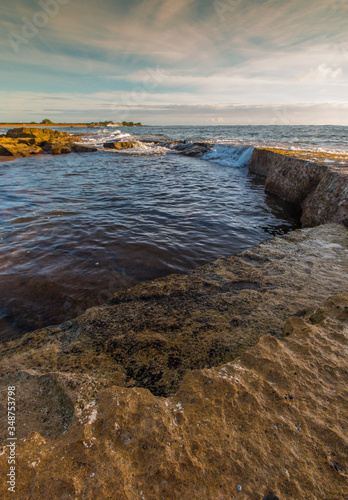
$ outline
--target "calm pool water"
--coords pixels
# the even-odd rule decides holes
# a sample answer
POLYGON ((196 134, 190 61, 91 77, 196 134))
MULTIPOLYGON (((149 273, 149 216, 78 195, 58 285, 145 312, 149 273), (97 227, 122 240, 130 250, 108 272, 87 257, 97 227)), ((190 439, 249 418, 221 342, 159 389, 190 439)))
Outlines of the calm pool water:
POLYGON ((91 154, 78 154, 26 158, 0 163, 0 274, 0 338, 5 339, 46 325, 59 323, 80 314, 88 307, 104 303, 110 299, 113 293, 142 281, 173 273, 182 273, 222 256, 233 254, 275 235, 281 234, 299 226, 298 214, 287 204, 265 195, 263 184, 249 175, 247 167, 226 166, 206 160, 170 154, 126 155, 103 151, 91 154))

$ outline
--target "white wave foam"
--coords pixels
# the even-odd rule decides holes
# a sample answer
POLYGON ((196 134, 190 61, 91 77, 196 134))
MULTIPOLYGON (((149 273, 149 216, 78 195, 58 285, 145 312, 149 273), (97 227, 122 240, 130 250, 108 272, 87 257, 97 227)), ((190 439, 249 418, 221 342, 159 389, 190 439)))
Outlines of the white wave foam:
POLYGON ((245 146, 232 146, 230 145, 216 144, 212 150, 204 155, 203 156, 204 159, 221 165, 235 167, 243 167, 247 165, 254 149, 253 145, 249 147, 245 146))
POLYGON ((107 142, 117 141, 121 139, 127 138, 128 140, 136 138, 129 133, 122 133, 119 129, 111 131, 105 128, 105 129, 98 130, 96 134, 89 136, 83 137, 83 144, 85 144, 97 147, 103 147, 103 144, 107 142))

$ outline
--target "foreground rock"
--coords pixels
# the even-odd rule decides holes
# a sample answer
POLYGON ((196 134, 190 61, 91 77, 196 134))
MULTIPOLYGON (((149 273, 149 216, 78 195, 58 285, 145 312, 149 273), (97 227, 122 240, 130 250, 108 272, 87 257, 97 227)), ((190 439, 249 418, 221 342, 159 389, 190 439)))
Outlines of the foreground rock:
POLYGON ((93 152, 98 150, 96 148, 75 144, 81 142, 81 138, 67 133, 49 129, 33 128, 21 128, 10 129, 5 136, 0 137, 0 156, 28 156, 45 153, 54 154, 67 154, 72 152, 93 152))
POLYGON ((144 387, 161 396, 172 394, 177 390, 185 374, 191 370, 214 366, 230 361, 252 346, 265 334, 281 335, 284 320, 292 315, 303 315, 330 295, 347 292, 348 272, 348 230, 340 225, 326 225, 317 228, 297 231, 284 237, 274 239, 237 256, 222 259, 184 275, 175 275, 142 284, 124 292, 115 295, 111 305, 89 309, 81 316, 60 326, 28 334, 20 339, 1 346, 2 365, 4 373, 12 367, 36 369, 40 366, 46 371, 56 371, 89 375, 106 378, 119 385, 144 387))
MULTIPOLYGON (((22 370, 4 375, 1 380, 1 404, 7 407, 7 386, 16 386, 18 413, 17 469, 16 498, 23 499, 99 498, 125 500, 138 498, 152 500, 164 498, 172 500, 200 498, 210 500, 233 498, 260 499, 322 499, 339 500, 348 497, 347 469, 348 457, 347 438, 348 400, 347 392, 348 294, 329 298, 315 313, 289 319, 283 327, 284 338, 277 339, 270 335, 264 336, 256 346, 234 361, 216 368, 194 371, 186 375, 176 395, 167 399, 154 396, 146 389, 117 387, 107 379, 75 373, 54 372, 43 374, 38 363, 35 370, 22 370)), ((8 470, 7 424, 2 412, 0 464, 4 473, 8 470)), ((1 498, 7 498, 6 481, 1 481, 0 488, 1 498)), ((47 344, 46 357, 50 350, 47 344)))
MULTIPOLYGON (((314 154, 314 159, 304 153, 296 152, 277 151, 255 148, 250 161, 249 172, 265 177, 265 190, 270 193, 275 194, 286 200, 300 205, 302 209, 302 225, 310 227, 329 222, 339 222, 348 227, 348 157, 342 154, 341 158, 337 155, 331 160, 333 164, 325 164, 320 156, 314 154)), ((329 156, 322 159, 329 160, 329 156)))

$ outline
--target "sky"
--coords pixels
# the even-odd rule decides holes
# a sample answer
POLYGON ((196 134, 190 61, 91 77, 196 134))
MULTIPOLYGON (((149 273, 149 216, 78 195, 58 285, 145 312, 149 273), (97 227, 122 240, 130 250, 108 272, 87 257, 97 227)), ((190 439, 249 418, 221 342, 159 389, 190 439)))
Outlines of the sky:
POLYGON ((0 121, 40 121, 47 118, 57 122, 89 122, 109 119, 115 121, 131 120, 153 125, 160 124, 207 125, 262 124, 266 125, 319 124, 348 125, 348 2, 343 0, 51 0, 1 0, 0 69, 0 121))

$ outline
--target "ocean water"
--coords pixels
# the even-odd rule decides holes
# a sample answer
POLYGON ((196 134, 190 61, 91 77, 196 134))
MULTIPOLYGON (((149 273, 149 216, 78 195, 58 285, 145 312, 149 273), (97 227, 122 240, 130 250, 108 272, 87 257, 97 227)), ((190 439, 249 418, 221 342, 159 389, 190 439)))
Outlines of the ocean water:
POLYGON ((164 127, 118 128, 108 127, 104 129, 74 129, 73 132, 93 134, 84 138, 85 143, 100 146, 100 150, 95 153, 25 158, 0 163, 0 339, 7 339, 34 329, 68 320, 81 313, 88 307, 105 303, 117 292, 142 281, 174 273, 182 273, 222 256, 234 254, 269 238, 299 227, 299 213, 292 205, 265 194, 262 182, 248 173, 247 164, 254 146, 266 146, 326 151, 347 152, 347 127, 164 127), (214 148, 202 158, 184 157, 161 145, 143 145, 138 149, 119 152, 103 150, 102 146, 105 141, 121 138, 129 139, 147 134, 160 135, 173 139, 213 141, 214 148))

